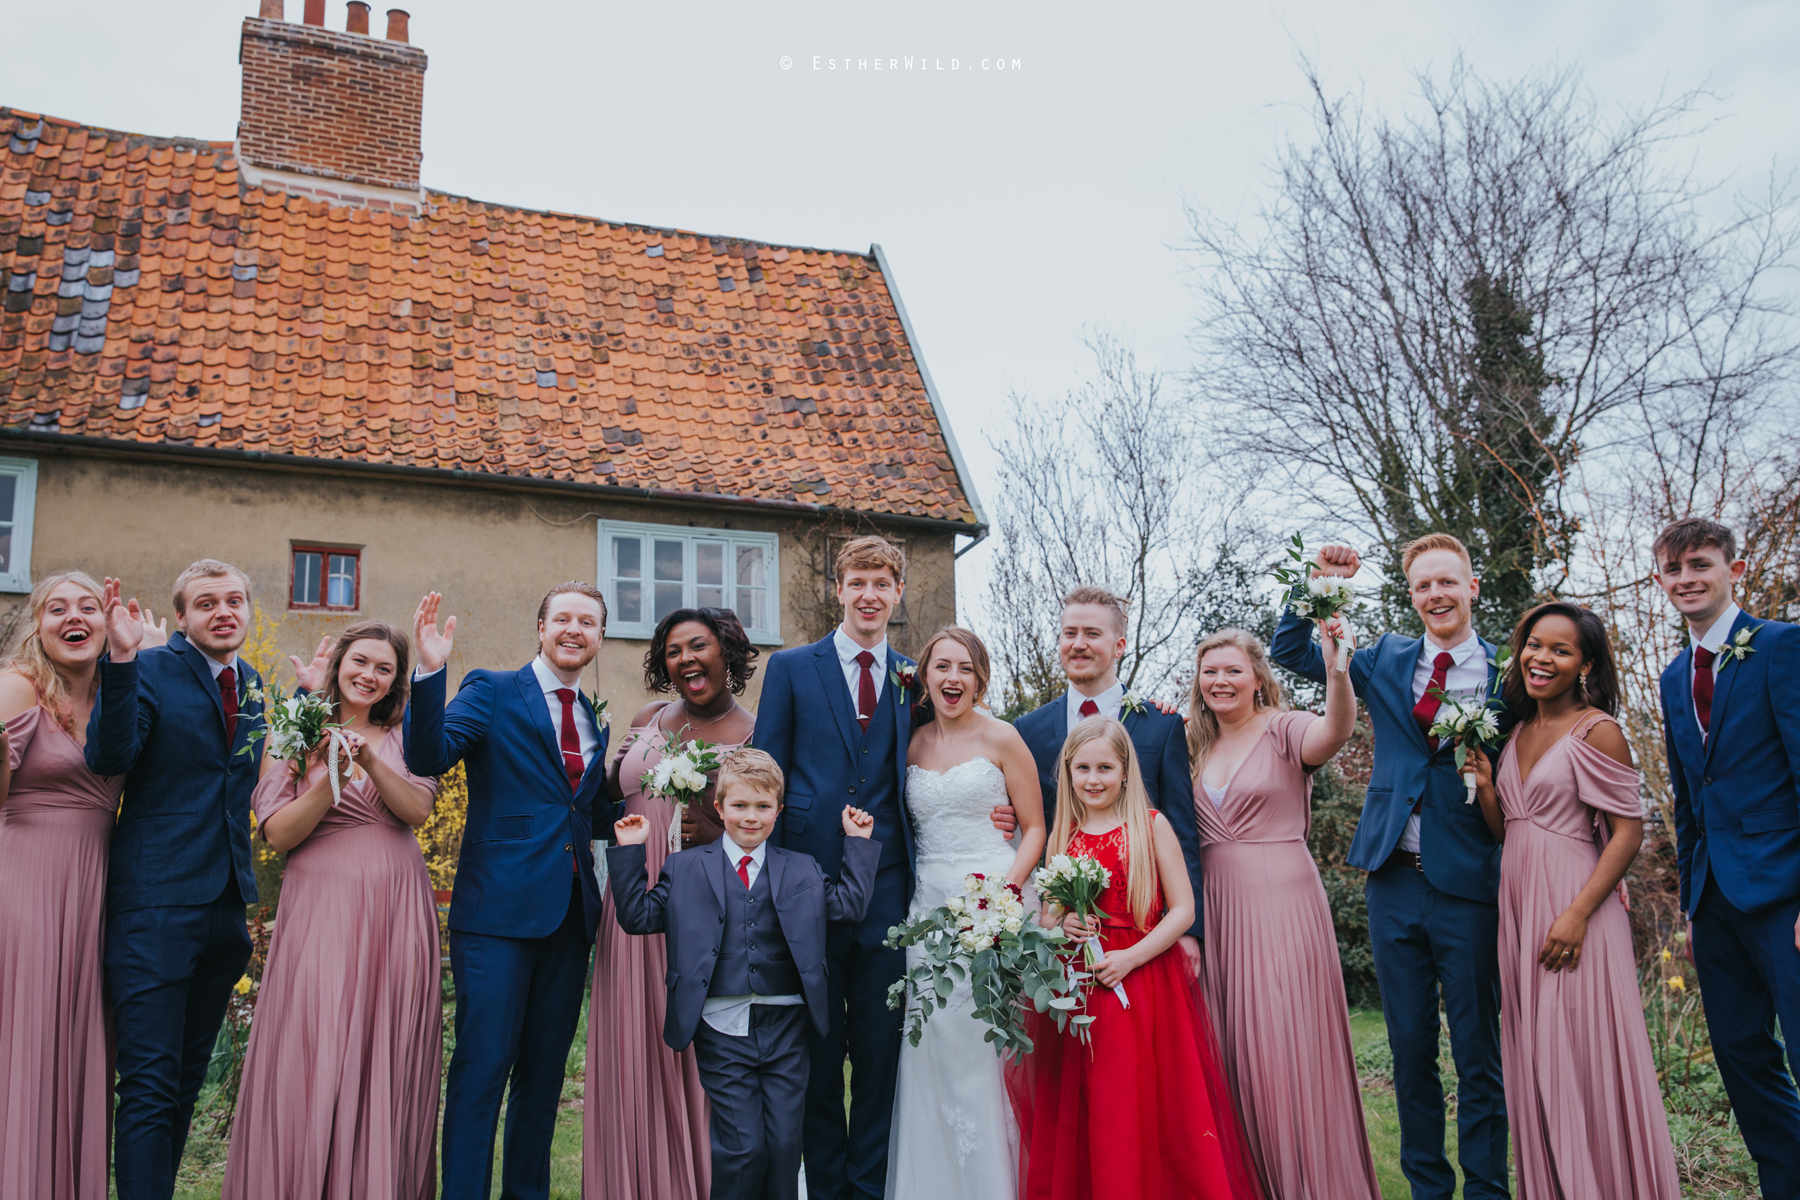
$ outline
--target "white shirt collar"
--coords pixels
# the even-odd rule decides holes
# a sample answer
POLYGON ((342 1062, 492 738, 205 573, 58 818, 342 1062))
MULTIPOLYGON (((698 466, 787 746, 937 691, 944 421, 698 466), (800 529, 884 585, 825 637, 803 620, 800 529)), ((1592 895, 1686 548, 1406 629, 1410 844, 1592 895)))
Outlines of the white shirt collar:
POLYGON ((729 856, 729 863, 735 869, 745 854, 749 854, 753 865, 760 870, 764 864, 765 854, 768 844, 767 839, 752 849, 746 850, 737 844, 728 834, 724 834, 720 839, 729 856))
POLYGON ((242 673, 238 668, 238 657, 235 651, 227 662, 222 663, 195 646, 195 650, 199 653, 208 666, 212 677, 216 681, 225 669, 229 667, 234 669, 234 678, 242 673))
POLYGON ((1066 694, 1066 703, 1072 718, 1078 715, 1080 707, 1085 700, 1092 699, 1095 703, 1101 716, 1118 716, 1126 689, 1123 682, 1115 680, 1115 683, 1102 693, 1092 697, 1085 696, 1071 683, 1066 694))
MULTIPOLYGON (((553 695, 557 691, 568 686, 561 681, 541 654, 532 661, 533 670, 545 695, 553 695)), ((579 695, 579 686, 573 688, 579 695)))
MULTIPOLYGON (((1480 653, 1481 645, 1479 635, 1471 628, 1465 640, 1455 646, 1448 649, 1456 666, 1466 665, 1472 657, 1480 653)), ((1441 649, 1427 637, 1421 640, 1421 661, 1432 662, 1441 649)))
POLYGON ((1690 635, 1691 645, 1707 649, 1716 655, 1727 640, 1741 610, 1735 602, 1729 602, 1703 635, 1696 637, 1690 625, 1690 635))
MULTIPOLYGON (((853 640, 840 625, 834 632, 834 647, 842 665, 847 668, 854 664, 858 655, 865 649, 853 640)), ((877 665, 883 665, 887 662, 889 647, 885 635, 881 642, 869 649, 877 665)))

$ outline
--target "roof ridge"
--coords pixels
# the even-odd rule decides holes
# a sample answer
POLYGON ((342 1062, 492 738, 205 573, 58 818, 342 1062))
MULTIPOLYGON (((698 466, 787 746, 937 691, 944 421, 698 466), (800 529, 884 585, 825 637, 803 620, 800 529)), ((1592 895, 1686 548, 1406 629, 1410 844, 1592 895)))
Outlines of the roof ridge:
POLYGON ((181 136, 164 136, 139 133, 0 105, 0 120, 15 117, 70 129, 83 130, 153 145, 182 148, 231 151, 233 142, 181 136))

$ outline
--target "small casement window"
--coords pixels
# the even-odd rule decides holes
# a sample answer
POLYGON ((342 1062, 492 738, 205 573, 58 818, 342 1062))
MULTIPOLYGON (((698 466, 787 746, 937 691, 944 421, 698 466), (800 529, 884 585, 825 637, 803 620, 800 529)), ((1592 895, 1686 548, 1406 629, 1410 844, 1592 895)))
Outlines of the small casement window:
POLYGON ((340 548, 296 546, 292 550, 290 594, 290 610, 354 611, 360 607, 360 550, 340 548))
POLYGON ((771 533, 607 521, 600 521, 598 533, 598 578, 609 608, 608 635, 616 637, 649 639, 661 618, 679 608, 723 608, 735 612, 753 643, 775 645, 781 643, 778 556, 779 536, 771 533))
POLYGON ((33 588, 30 569, 37 463, 33 459, 0 458, 0 592, 29 593, 33 588))

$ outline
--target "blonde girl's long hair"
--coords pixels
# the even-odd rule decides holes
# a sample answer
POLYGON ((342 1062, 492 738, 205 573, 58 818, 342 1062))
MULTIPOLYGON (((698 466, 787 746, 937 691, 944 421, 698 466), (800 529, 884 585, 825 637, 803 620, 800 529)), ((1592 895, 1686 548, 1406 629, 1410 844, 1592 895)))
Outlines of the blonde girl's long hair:
MULTIPOLYGON (((42 579, 31 592, 26 605, 28 625, 17 647, 0 668, 15 672, 29 681, 36 691, 39 703, 68 734, 75 736, 70 686, 43 647, 40 630, 43 614, 52 592, 65 583, 73 583, 98 601, 103 599, 101 585, 84 572, 71 570, 52 574, 42 579)), ((105 639, 103 624, 95 636, 105 639)), ((93 685, 97 688, 98 672, 93 685)))
POLYGON ((1258 713, 1268 710, 1281 711, 1287 707, 1281 685, 1271 667, 1265 646, 1257 637, 1242 628, 1228 627, 1215 632, 1200 642, 1196 650, 1186 733, 1192 778, 1197 781, 1201 776, 1206 758, 1219 737, 1220 729, 1217 717, 1205 702, 1200 667, 1206 655, 1215 649, 1234 647, 1242 651, 1248 659, 1258 686, 1254 704, 1258 713))
POLYGON ((1072 779, 1071 762, 1084 744, 1097 738, 1105 738, 1115 757, 1124 765, 1124 781, 1117 804, 1127 834, 1128 900, 1135 926, 1141 931, 1147 927, 1156 895, 1158 880, 1151 810, 1135 749, 1124 726, 1111 716, 1095 715, 1082 720, 1069 734, 1062 749, 1058 779, 1056 812, 1048 848, 1048 855, 1065 854, 1073 833, 1088 810, 1076 793, 1072 779))

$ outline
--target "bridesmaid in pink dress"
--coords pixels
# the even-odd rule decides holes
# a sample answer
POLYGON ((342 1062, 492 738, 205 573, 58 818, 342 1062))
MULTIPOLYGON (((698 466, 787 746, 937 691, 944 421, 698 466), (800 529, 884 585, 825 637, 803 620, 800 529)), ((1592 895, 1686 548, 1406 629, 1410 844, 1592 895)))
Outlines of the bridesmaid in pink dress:
POLYGON ((102 991, 101 952, 108 853, 123 777, 99 778, 87 769, 82 751, 105 637, 100 585, 82 572, 62 572, 40 581, 28 600, 30 625, 18 650, 0 674, 0 716, 5 753, 0 763, 0 1200, 104 1200, 108 1192, 111 1056, 102 991))
MULTIPOLYGON (((1219 1034, 1225 1069, 1263 1189, 1271 1200, 1379 1200, 1380 1193, 1368 1145, 1332 915, 1306 840, 1310 824, 1311 771, 1335 755, 1355 728, 1356 702, 1347 673, 1333 670, 1327 676, 1325 716, 1286 710, 1263 645, 1246 631, 1226 628, 1198 646, 1188 728, 1202 854, 1205 995, 1219 1034)), ((1327 662, 1333 661, 1333 625, 1324 636, 1327 662)))
POLYGON ((345 629, 332 648, 323 689, 347 730, 354 764, 340 762, 342 799, 335 807, 322 747, 298 780, 288 763, 267 756, 253 802, 261 834, 273 848, 289 852, 277 919, 253 1017, 222 1193, 224 1200, 429 1200, 436 1195, 435 1156, 442 1030, 438 926, 429 877, 413 829, 430 817, 437 781, 411 775, 404 766, 401 731, 410 653, 405 633, 374 620, 345 629))
MULTIPOLYGON (((583 1123, 583 1200, 705 1200, 710 1190, 709 1119, 692 1048, 676 1054, 661 1040, 666 1000, 666 948, 663 936, 632 937, 619 929, 609 889, 598 935, 589 1008, 610 1014, 606 1021, 589 1020, 583 1123)), ((646 849, 649 880, 654 881, 668 852, 667 830, 677 818, 673 801, 644 791, 641 777, 658 763, 667 744, 703 740, 731 750, 747 742, 754 728, 754 715, 738 703, 758 656, 736 616, 725 609, 677 609, 659 622, 644 659, 646 689, 654 693, 677 693, 678 699, 653 701, 636 714, 610 765, 608 782, 613 798, 625 801, 624 815, 644 815, 653 830, 646 849)), ((683 848, 711 843, 724 832, 708 796, 684 812, 678 829, 683 848)))
POLYGON ((1629 918, 1615 890, 1641 845, 1643 805, 1627 742, 1613 717, 1619 694, 1614 660, 1603 622, 1588 609, 1555 601, 1527 612, 1513 635, 1514 662, 1504 682, 1507 706, 1522 719, 1494 768, 1474 754, 1482 814, 1503 846, 1499 894, 1503 1072, 1520 1200, 1594 1196, 1615 1200, 1676 1200, 1680 1193, 1675 1159, 1640 1000, 1629 918))

